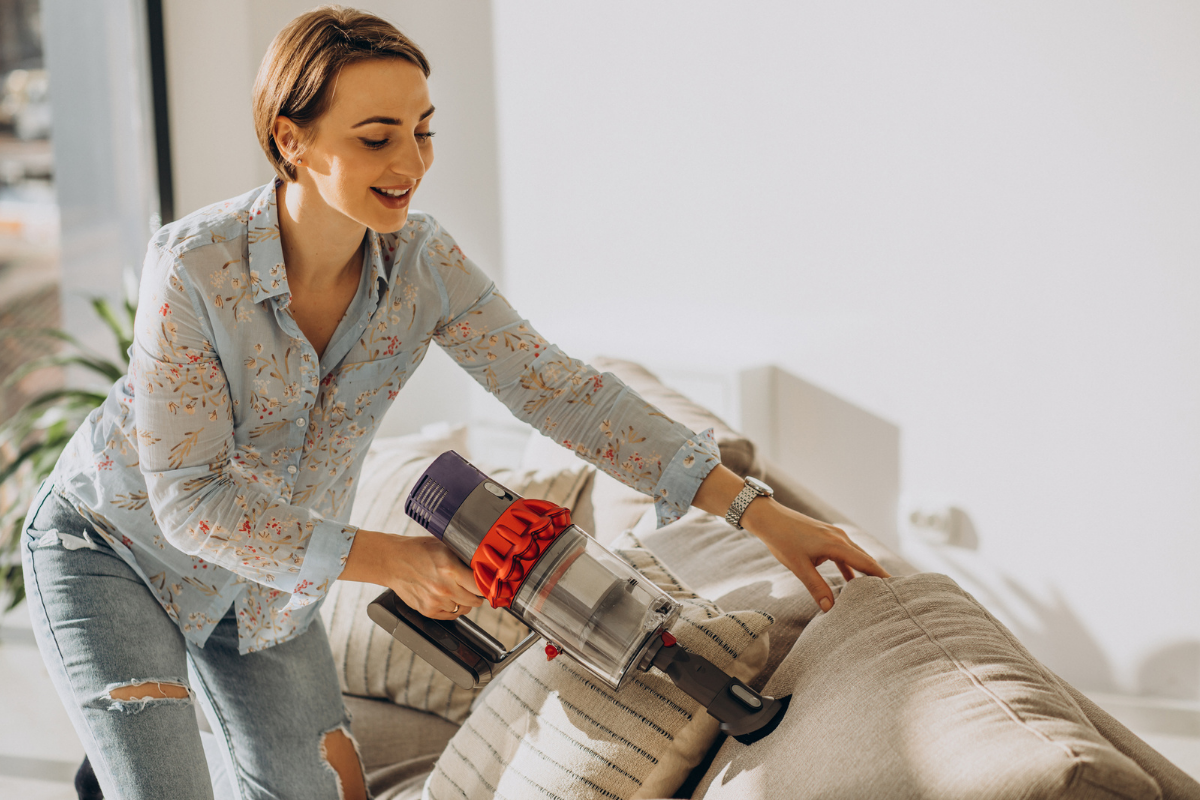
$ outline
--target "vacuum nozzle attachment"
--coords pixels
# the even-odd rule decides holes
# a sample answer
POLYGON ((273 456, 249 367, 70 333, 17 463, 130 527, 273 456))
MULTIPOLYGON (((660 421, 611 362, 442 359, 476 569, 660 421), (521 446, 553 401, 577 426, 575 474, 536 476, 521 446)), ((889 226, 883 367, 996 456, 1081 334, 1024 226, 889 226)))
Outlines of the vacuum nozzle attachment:
POLYGON ((782 719, 790 700, 790 695, 781 699, 760 695, 740 680, 727 674, 705 659, 676 644, 674 638, 666 633, 662 646, 653 656, 651 664, 666 674, 676 685, 706 708, 709 714, 720 721, 720 731, 745 744, 752 744, 773 732, 782 719))

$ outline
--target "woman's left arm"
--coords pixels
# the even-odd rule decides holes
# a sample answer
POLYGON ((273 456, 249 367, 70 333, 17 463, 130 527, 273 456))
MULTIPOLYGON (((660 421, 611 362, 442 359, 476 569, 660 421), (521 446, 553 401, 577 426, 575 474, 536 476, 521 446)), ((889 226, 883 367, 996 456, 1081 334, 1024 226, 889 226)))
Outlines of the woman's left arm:
POLYGON ((431 336, 470 376, 507 406, 514 415, 622 483, 653 498, 658 525, 668 524, 686 513, 701 482, 720 460, 718 447, 710 431, 698 434, 671 419, 610 373, 600 373, 547 341, 497 292, 494 284, 462 251, 445 231, 430 219, 422 247, 426 271, 436 283, 443 299, 443 313, 431 336))
MULTIPOLYGON (((847 581, 853 578, 853 569, 868 575, 887 578, 889 574, 841 529, 806 516, 784 506, 770 496, 759 496, 750 503, 741 517, 741 525, 764 542, 771 553, 800 579, 824 611, 828 611, 834 603, 832 590, 816 568, 826 561, 834 561, 847 581)), ((693 499, 694 506, 722 518, 745 483, 738 475, 722 465, 716 465, 701 483, 693 499)))
MULTIPOLYGON (((462 252, 452 238, 431 220, 423 256, 443 296, 443 316, 432 336, 477 382, 507 405, 512 413, 618 480, 654 498, 659 526, 679 518, 691 504, 722 517, 744 482, 719 462, 719 452, 710 432, 697 435, 645 401, 613 375, 599 372, 570 357, 540 336, 495 289, 494 284, 462 252)), ((832 605, 832 593, 815 566, 833 559, 849 580, 852 568, 871 575, 886 576, 886 572, 839 529, 793 511, 772 500, 759 498, 750 503, 741 524, 764 541, 770 551, 803 582, 823 609, 832 605)))

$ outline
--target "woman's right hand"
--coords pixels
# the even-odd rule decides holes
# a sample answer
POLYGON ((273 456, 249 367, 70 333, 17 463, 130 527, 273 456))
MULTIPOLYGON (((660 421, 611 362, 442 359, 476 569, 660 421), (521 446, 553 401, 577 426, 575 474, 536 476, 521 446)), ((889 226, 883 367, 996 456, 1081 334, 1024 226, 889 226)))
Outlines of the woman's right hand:
POLYGON ((473 572, 442 542, 431 536, 405 537, 397 536, 401 541, 403 556, 396 566, 387 586, 392 589, 412 608, 427 617, 448 620, 466 613, 484 602, 478 591, 473 572))
POLYGON ((359 529, 340 579, 368 582, 391 588, 409 606, 426 617, 445 620, 453 619, 482 604, 484 600, 479 594, 472 570, 438 539, 430 536, 407 537, 359 529))

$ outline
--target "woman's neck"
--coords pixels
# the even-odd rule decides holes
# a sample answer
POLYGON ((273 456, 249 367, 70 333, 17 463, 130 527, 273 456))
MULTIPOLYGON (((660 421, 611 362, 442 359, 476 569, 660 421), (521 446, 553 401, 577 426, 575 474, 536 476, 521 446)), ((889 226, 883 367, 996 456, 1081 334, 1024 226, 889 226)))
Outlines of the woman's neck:
POLYGON ((364 242, 365 226, 330 208, 318 194, 315 188, 298 182, 285 182, 277 188, 278 215, 286 273, 290 288, 318 292, 331 290, 347 279, 356 276, 361 260, 360 250, 364 242))

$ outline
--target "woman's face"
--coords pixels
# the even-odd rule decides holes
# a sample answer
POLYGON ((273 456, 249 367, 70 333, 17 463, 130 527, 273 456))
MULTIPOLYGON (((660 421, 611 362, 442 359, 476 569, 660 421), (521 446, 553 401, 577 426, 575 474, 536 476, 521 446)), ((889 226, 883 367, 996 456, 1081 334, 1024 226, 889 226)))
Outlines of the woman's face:
POLYGON ((343 68, 335 79, 330 106, 315 124, 299 153, 302 163, 298 177, 301 183, 311 183, 325 204, 335 211, 378 232, 392 232, 404 226, 413 195, 433 160, 431 118, 433 111, 426 79, 419 66, 398 57, 355 62, 343 68))

